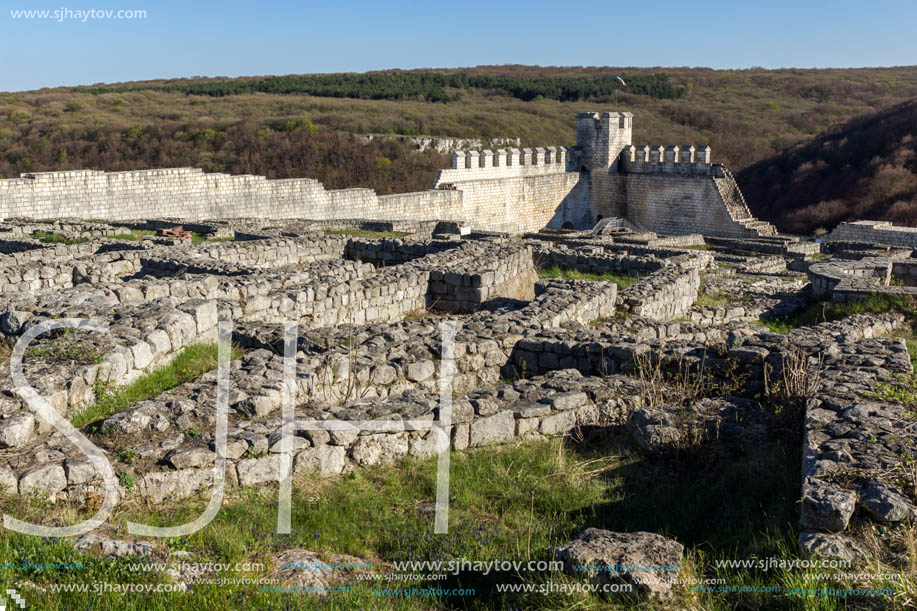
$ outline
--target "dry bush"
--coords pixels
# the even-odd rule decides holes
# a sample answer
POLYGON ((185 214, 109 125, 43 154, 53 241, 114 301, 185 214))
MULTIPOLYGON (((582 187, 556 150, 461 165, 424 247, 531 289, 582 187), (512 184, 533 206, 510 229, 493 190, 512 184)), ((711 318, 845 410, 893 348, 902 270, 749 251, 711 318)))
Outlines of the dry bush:
POLYGON ((703 358, 695 365, 681 356, 675 359, 664 360, 648 352, 636 356, 634 360, 636 378, 640 387, 641 405, 646 406, 673 405, 684 406, 715 394, 716 385, 713 374, 706 366, 703 358))
POLYGON ((764 363, 763 370, 765 394, 771 405, 774 415, 783 421, 784 425, 793 430, 800 430, 804 420, 805 410, 808 401, 816 397, 821 384, 821 379, 824 368, 824 355, 819 352, 814 365, 810 364, 810 355, 804 350, 794 348, 782 355, 779 371, 775 371, 769 363, 764 363))

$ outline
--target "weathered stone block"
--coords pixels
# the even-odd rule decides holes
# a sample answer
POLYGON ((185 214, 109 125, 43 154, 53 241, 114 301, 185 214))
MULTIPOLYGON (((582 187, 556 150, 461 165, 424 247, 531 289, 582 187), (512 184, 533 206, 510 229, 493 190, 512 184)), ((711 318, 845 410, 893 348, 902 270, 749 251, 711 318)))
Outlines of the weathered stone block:
POLYGON ((52 495, 65 489, 67 485, 67 480, 64 468, 60 465, 47 465, 26 470, 20 475, 19 484, 19 493, 23 495, 32 494, 38 494, 42 493, 52 495))
POLYGON ((0 420, 0 447, 7 447, 18 448, 28 443, 32 436, 35 429, 35 419, 32 414, 24 412, 19 412, 7 418, 0 420))
POLYGON ((511 440, 514 436, 515 430, 515 420, 512 411, 505 410, 489 417, 479 418, 471 423, 470 440, 470 446, 475 447, 506 442, 511 440))

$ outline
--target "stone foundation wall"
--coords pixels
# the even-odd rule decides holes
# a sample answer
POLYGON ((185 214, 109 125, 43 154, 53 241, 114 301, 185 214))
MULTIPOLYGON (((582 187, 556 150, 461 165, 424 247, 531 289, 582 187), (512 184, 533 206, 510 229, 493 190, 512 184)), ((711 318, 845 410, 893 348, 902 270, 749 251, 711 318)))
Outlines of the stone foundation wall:
POLYGON ((422 258, 430 254, 443 252, 460 247, 463 243, 456 241, 422 240, 413 240, 409 241, 398 239, 369 240, 356 238, 348 241, 344 252, 344 256, 351 259, 367 262, 379 266, 393 265, 400 264, 422 258))
MULTIPOLYGON (((75 409, 94 401, 93 384, 104 383, 116 386, 127 384, 167 363, 185 347, 194 343, 215 341, 218 318, 217 301, 193 299, 182 302, 166 299, 158 303, 136 306, 124 306, 117 321, 108 334, 92 334, 91 346, 83 349, 98 354, 97 363, 78 367, 58 364, 47 366, 26 364, 27 377, 40 393, 56 410, 65 415, 72 414, 75 409), (30 369, 38 366, 39 372, 30 369)), ((0 316, 0 324, 6 337, 13 338, 47 317, 35 316, 28 312, 10 311, 0 316)), ((11 394, 0 398, 0 418, 21 410, 32 414, 19 395, 11 394)), ((35 416, 34 427, 40 432, 49 430, 51 426, 35 416)), ((5 387, 12 388, 8 369, 1 377, 5 387)))
POLYGON ((811 285, 811 293, 817 298, 827 297, 836 302, 841 302, 864 298, 874 294, 917 297, 917 265, 910 259, 894 259, 878 257, 855 260, 840 260, 812 264, 807 272, 811 285))
POLYGON ((430 275, 430 305, 435 310, 454 313, 468 313, 476 311, 483 303, 498 298, 504 298, 528 301, 534 298, 534 287, 538 278, 532 263, 532 254, 528 246, 501 254, 498 260, 488 262, 483 265, 478 260, 472 264, 477 270, 432 271, 430 275))
POLYGON ((682 268, 674 267, 657 273, 647 278, 640 280, 621 292, 620 299, 620 309, 644 317, 657 320, 670 320, 687 312, 696 300, 701 281, 699 271, 695 268, 682 268))
POLYGON ((623 255, 608 254, 604 252, 584 249, 580 250, 568 249, 561 246, 536 249, 534 255, 536 266, 540 269, 545 269, 557 267, 591 273, 609 273, 637 276, 651 273, 663 268, 664 264, 661 260, 653 258, 623 255))
POLYGON ((893 246, 917 248, 917 227, 896 226, 886 221, 857 221, 848 223, 841 223, 830 233, 827 239, 831 241, 852 242, 861 242, 893 246))
MULTIPOLYGON (((628 378, 601 379, 585 378, 573 371, 557 371, 544 378, 520 381, 454 398, 451 425, 446 431, 453 450, 462 451, 471 448, 565 434, 577 427, 620 422, 639 400, 609 399, 610 395, 633 396, 637 385, 628 378)), ((106 420, 102 426, 113 434, 136 434, 139 429, 151 428, 160 444, 147 444, 138 461, 153 456, 162 460, 151 472, 134 465, 136 490, 120 490, 125 497, 134 494, 156 503, 190 497, 212 482, 215 453, 208 426, 198 438, 185 437, 176 431, 190 415, 179 412, 183 396, 215 396, 214 383, 192 383, 173 390, 171 402, 158 398, 106 420)), ((293 438, 293 473, 316 472, 324 476, 350 471, 355 467, 389 463, 407 456, 426 457, 436 454, 438 435, 428 430, 412 430, 409 424, 403 432, 361 433, 357 429, 344 431, 303 430, 293 438)), ((279 440, 280 422, 278 418, 251 418, 242 405, 231 409, 232 433, 227 442, 226 484, 231 488, 278 481, 280 473, 279 440)), ((88 493, 102 493, 102 480, 92 465, 79 457, 27 469, 0 461, 0 485, 13 494, 45 493, 54 498, 80 501, 88 493)), ((362 401, 337 409, 336 417, 346 420, 422 420, 435 418, 436 393, 418 391, 385 400, 362 401)), ((242 362, 233 362, 232 371, 252 376, 269 376, 271 365, 278 366, 272 355, 255 353, 242 362)), ((275 394, 269 412, 279 408, 279 393, 275 394)))

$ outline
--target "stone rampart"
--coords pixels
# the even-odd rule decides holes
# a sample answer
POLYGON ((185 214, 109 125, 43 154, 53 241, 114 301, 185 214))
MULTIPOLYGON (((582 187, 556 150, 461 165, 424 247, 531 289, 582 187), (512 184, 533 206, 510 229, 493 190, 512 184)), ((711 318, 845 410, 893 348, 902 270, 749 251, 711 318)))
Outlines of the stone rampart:
POLYGON ((263 176, 204 173, 201 169, 179 168, 116 172, 82 170, 23 174, 19 179, 0 180, 0 218, 137 220, 152 217, 191 222, 212 219, 310 219, 316 222, 356 219, 405 222, 438 219, 465 224, 482 231, 519 233, 547 228, 592 228, 600 217, 622 217, 643 230, 669 234, 694 233, 732 237, 773 235, 774 227, 753 219, 732 176, 722 165, 712 164, 709 146, 632 147, 632 114, 611 112, 602 114, 586 113, 577 116, 577 147, 545 147, 455 152, 451 168, 440 171, 431 190, 380 196, 368 188, 328 190, 317 180, 305 178, 270 180, 263 176))

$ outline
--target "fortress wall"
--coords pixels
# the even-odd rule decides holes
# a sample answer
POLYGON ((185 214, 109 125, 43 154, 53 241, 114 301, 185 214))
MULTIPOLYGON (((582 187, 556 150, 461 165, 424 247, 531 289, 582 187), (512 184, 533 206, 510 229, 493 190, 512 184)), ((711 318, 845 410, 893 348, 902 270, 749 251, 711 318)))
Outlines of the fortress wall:
POLYGON ((434 219, 446 219, 460 221, 467 220, 465 215, 461 192, 448 190, 430 190, 381 196, 377 197, 377 207, 376 218, 381 220, 398 219, 411 219, 420 221, 434 219))
POLYGON ((668 233, 694 232, 729 237, 746 236, 744 228, 732 220, 710 176, 694 174, 593 172, 568 171, 569 151, 553 148, 532 150, 530 159, 524 149, 517 154, 475 156, 486 167, 458 167, 440 172, 434 190, 378 197, 371 189, 326 190, 320 182, 312 179, 269 180, 262 176, 209 174, 198 169, 184 168, 107 173, 90 170, 31 174, 32 178, 0 180, 0 217, 65 218, 132 220, 154 217, 191 220, 245 218, 371 219, 392 220, 454 219, 485 230, 517 233, 549 227, 562 228, 566 222, 577 228, 590 228, 598 215, 626 217, 644 229, 668 233), (509 165, 516 161, 527 165, 509 165))
POLYGON ((545 227, 559 228, 568 221, 579 227, 583 218, 588 217, 588 188, 578 172, 559 172, 538 176, 523 176, 512 178, 496 178, 455 183, 454 187, 462 195, 462 215, 475 227, 480 227, 492 231, 502 231, 514 233, 539 230, 545 227))
POLYGON ((539 230, 547 226, 559 228, 568 221, 576 225, 588 216, 588 188, 583 182, 579 172, 568 170, 568 150, 564 147, 551 147, 544 149, 508 149, 505 155, 493 155, 494 151, 456 152, 453 156, 453 168, 439 172, 433 190, 451 190, 461 193, 461 215, 475 227, 485 228, 490 231, 522 232, 539 230), (467 167, 461 167, 462 158, 469 160, 467 167))
POLYGON ((310 219, 318 222, 350 219, 419 221, 432 219, 456 221, 484 231, 520 233, 546 228, 592 228, 598 217, 623 217, 645 230, 674 234, 695 233, 725 237, 745 237, 774 229, 753 219, 729 172, 711 164, 710 147, 631 147, 632 116, 629 112, 582 113, 577 116, 578 146, 454 152, 452 167, 439 172, 432 190, 382 196, 369 189, 326 190, 319 181, 306 178, 269 180, 262 176, 204 173, 201 169, 181 168, 108 173, 90 170, 28 174, 18 179, 0 180, 0 219, 13 217, 124 220, 171 218, 192 221, 259 217, 266 219, 310 219))
POLYGON ((269 180, 260 176, 236 176, 204 173, 199 169, 184 168, 107 173, 90 170, 32 174, 33 178, 0 180, 0 218, 72 218, 116 220, 133 220, 152 217, 193 220, 244 218, 305 218, 319 220, 350 219, 406 220, 443 219, 459 220, 480 228, 495 231, 518 232, 541 229, 553 220, 558 207, 579 182, 579 172, 565 172, 566 156, 555 152, 550 156, 546 153, 537 155, 543 164, 511 167, 444 170, 455 179, 454 187, 411 193, 378 196, 370 189, 326 190, 320 182, 312 179, 269 180), (545 158, 562 160, 558 163, 545 164, 545 158))
POLYGON ((327 190, 315 179, 268 180, 264 176, 211 174, 190 167, 109 173, 89 170, 30 174, 31 178, 0 180, 0 218, 24 217, 37 218, 96 218, 108 220, 132 220, 152 217, 194 220, 244 217, 332 219, 358 218, 388 220, 397 219, 461 218, 461 193, 446 190, 394 195, 379 197, 370 189, 327 190))
POLYGON ((575 169, 571 150, 566 147, 547 147, 547 148, 470 151, 456 151, 453 155, 453 168, 440 171, 434 184, 434 190, 453 190, 461 193, 462 216, 474 226, 493 231, 520 232, 538 230, 547 226, 559 228, 567 221, 578 227, 590 218, 588 206, 588 186, 575 169))
POLYGON ((712 177, 705 176, 650 174, 592 173, 592 208, 595 215, 625 217, 643 230, 672 234, 698 233, 708 235, 727 237, 744 237, 748 235, 746 228, 732 219, 712 177))

